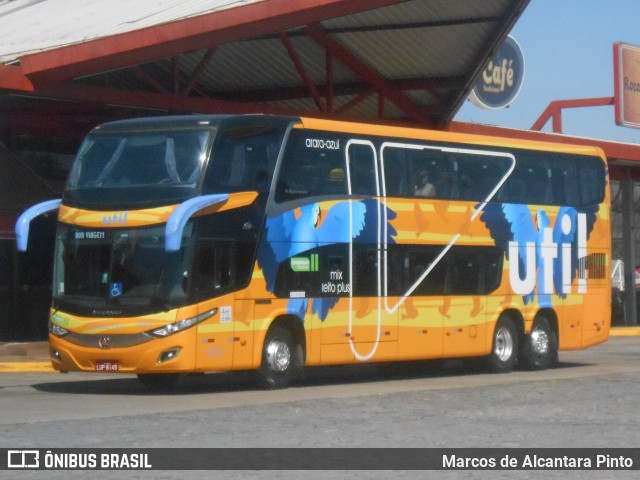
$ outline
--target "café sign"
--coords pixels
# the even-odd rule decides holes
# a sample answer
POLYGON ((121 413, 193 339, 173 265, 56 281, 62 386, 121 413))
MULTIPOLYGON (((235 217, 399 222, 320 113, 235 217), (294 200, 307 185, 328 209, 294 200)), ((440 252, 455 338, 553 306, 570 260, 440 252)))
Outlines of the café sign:
POLYGON ((512 37, 508 36, 503 44, 487 65, 475 83, 469 99, 473 103, 480 108, 489 109, 497 109, 507 107, 517 96, 522 86, 524 78, 524 59, 522 51, 518 43, 512 37))

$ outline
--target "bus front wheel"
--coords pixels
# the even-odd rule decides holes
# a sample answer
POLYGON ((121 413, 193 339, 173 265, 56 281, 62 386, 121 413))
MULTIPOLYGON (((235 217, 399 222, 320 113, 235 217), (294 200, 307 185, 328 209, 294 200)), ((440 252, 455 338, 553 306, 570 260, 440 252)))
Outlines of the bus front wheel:
POLYGON ((518 356, 518 333, 515 324, 509 317, 503 316, 498 321, 495 328, 493 338, 492 350, 486 361, 488 369, 495 373, 506 373, 512 371, 515 366, 518 356))
POLYGON ((295 342, 292 334, 289 329, 281 325, 277 325, 269 329, 265 338, 263 349, 261 364, 258 372, 260 385, 267 389, 280 389, 287 388, 291 380, 301 373, 302 363, 302 348, 299 344, 295 342))
POLYGON ((535 321, 531 332, 525 338, 521 354, 521 360, 525 368, 532 370, 543 370, 552 367, 557 363, 558 357, 558 342, 555 330, 551 325, 548 319, 543 317, 539 317, 535 321))

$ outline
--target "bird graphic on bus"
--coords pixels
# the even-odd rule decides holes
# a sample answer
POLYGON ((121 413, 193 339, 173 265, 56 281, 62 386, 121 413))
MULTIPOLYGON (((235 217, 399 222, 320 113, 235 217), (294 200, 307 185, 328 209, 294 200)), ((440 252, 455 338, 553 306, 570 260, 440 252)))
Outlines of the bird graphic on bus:
MULTIPOLYGON (((363 243, 376 244, 378 240, 379 217, 386 208, 386 217, 389 221, 395 218, 396 214, 376 200, 368 199, 360 201, 345 201, 334 204, 327 209, 326 213, 322 211, 320 203, 313 203, 289 210, 279 215, 267 218, 265 226, 265 234, 258 250, 258 265, 262 269, 269 293, 274 293, 277 274, 282 263, 316 248, 334 244, 363 243)), ((340 298, 339 296, 313 298, 312 313, 317 314, 323 321, 340 298)), ((289 298, 288 312, 303 318, 308 306, 309 298, 289 298)), ((393 237, 397 232, 388 222, 386 230, 388 243, 394 243, 393 237)))
POLYGON ((596 220, 597 207, 577 210, 573 207, 560 207, 553 226, 548 215, 542 208, 538 209, 534 219, 528 207, 520 204, 486 204, 480 219, 486 224, 496 245, 503 250, 510 264, 510 283, 514 292, 522 296, 525 304, 534 301, 537 288, 538 303, 540 307, 551 307, 553 294, 564 299, 570 293, 574 279, 578 276, 578 293, 586 293, 586 272, 587 242, 596 220))

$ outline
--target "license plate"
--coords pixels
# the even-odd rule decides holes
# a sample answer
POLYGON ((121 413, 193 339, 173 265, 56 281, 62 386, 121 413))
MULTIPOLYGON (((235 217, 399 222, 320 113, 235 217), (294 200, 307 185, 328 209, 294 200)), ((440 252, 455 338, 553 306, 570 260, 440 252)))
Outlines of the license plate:
POLYGON ((118 362, 113 360, 100 360, 95 362, 95 370, 101 372, 118 372, 119 368, 118 362))

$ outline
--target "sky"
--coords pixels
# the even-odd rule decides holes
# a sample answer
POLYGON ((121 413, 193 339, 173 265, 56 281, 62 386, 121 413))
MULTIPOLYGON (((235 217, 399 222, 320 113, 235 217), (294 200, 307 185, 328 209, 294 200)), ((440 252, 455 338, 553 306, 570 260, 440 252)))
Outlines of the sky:
MULTIPOLYGON (((453 120, 529 130, 551 101, 583 98, 612 97, 614 93, 613 44, 618 41, 640 46, 640 0, 532 0, 510 33, 518 43, 523 51, 525 67, 524 81, 520 92, 508 108, 496 110, 484 110, 466 101, 453 120)), ((613 106, 562 110, 563 133, 576 136, 635 143, 640 143, 640 129, 616 126, 613 106)), ((550 120, 542 131, 552 131, 550 120)))

